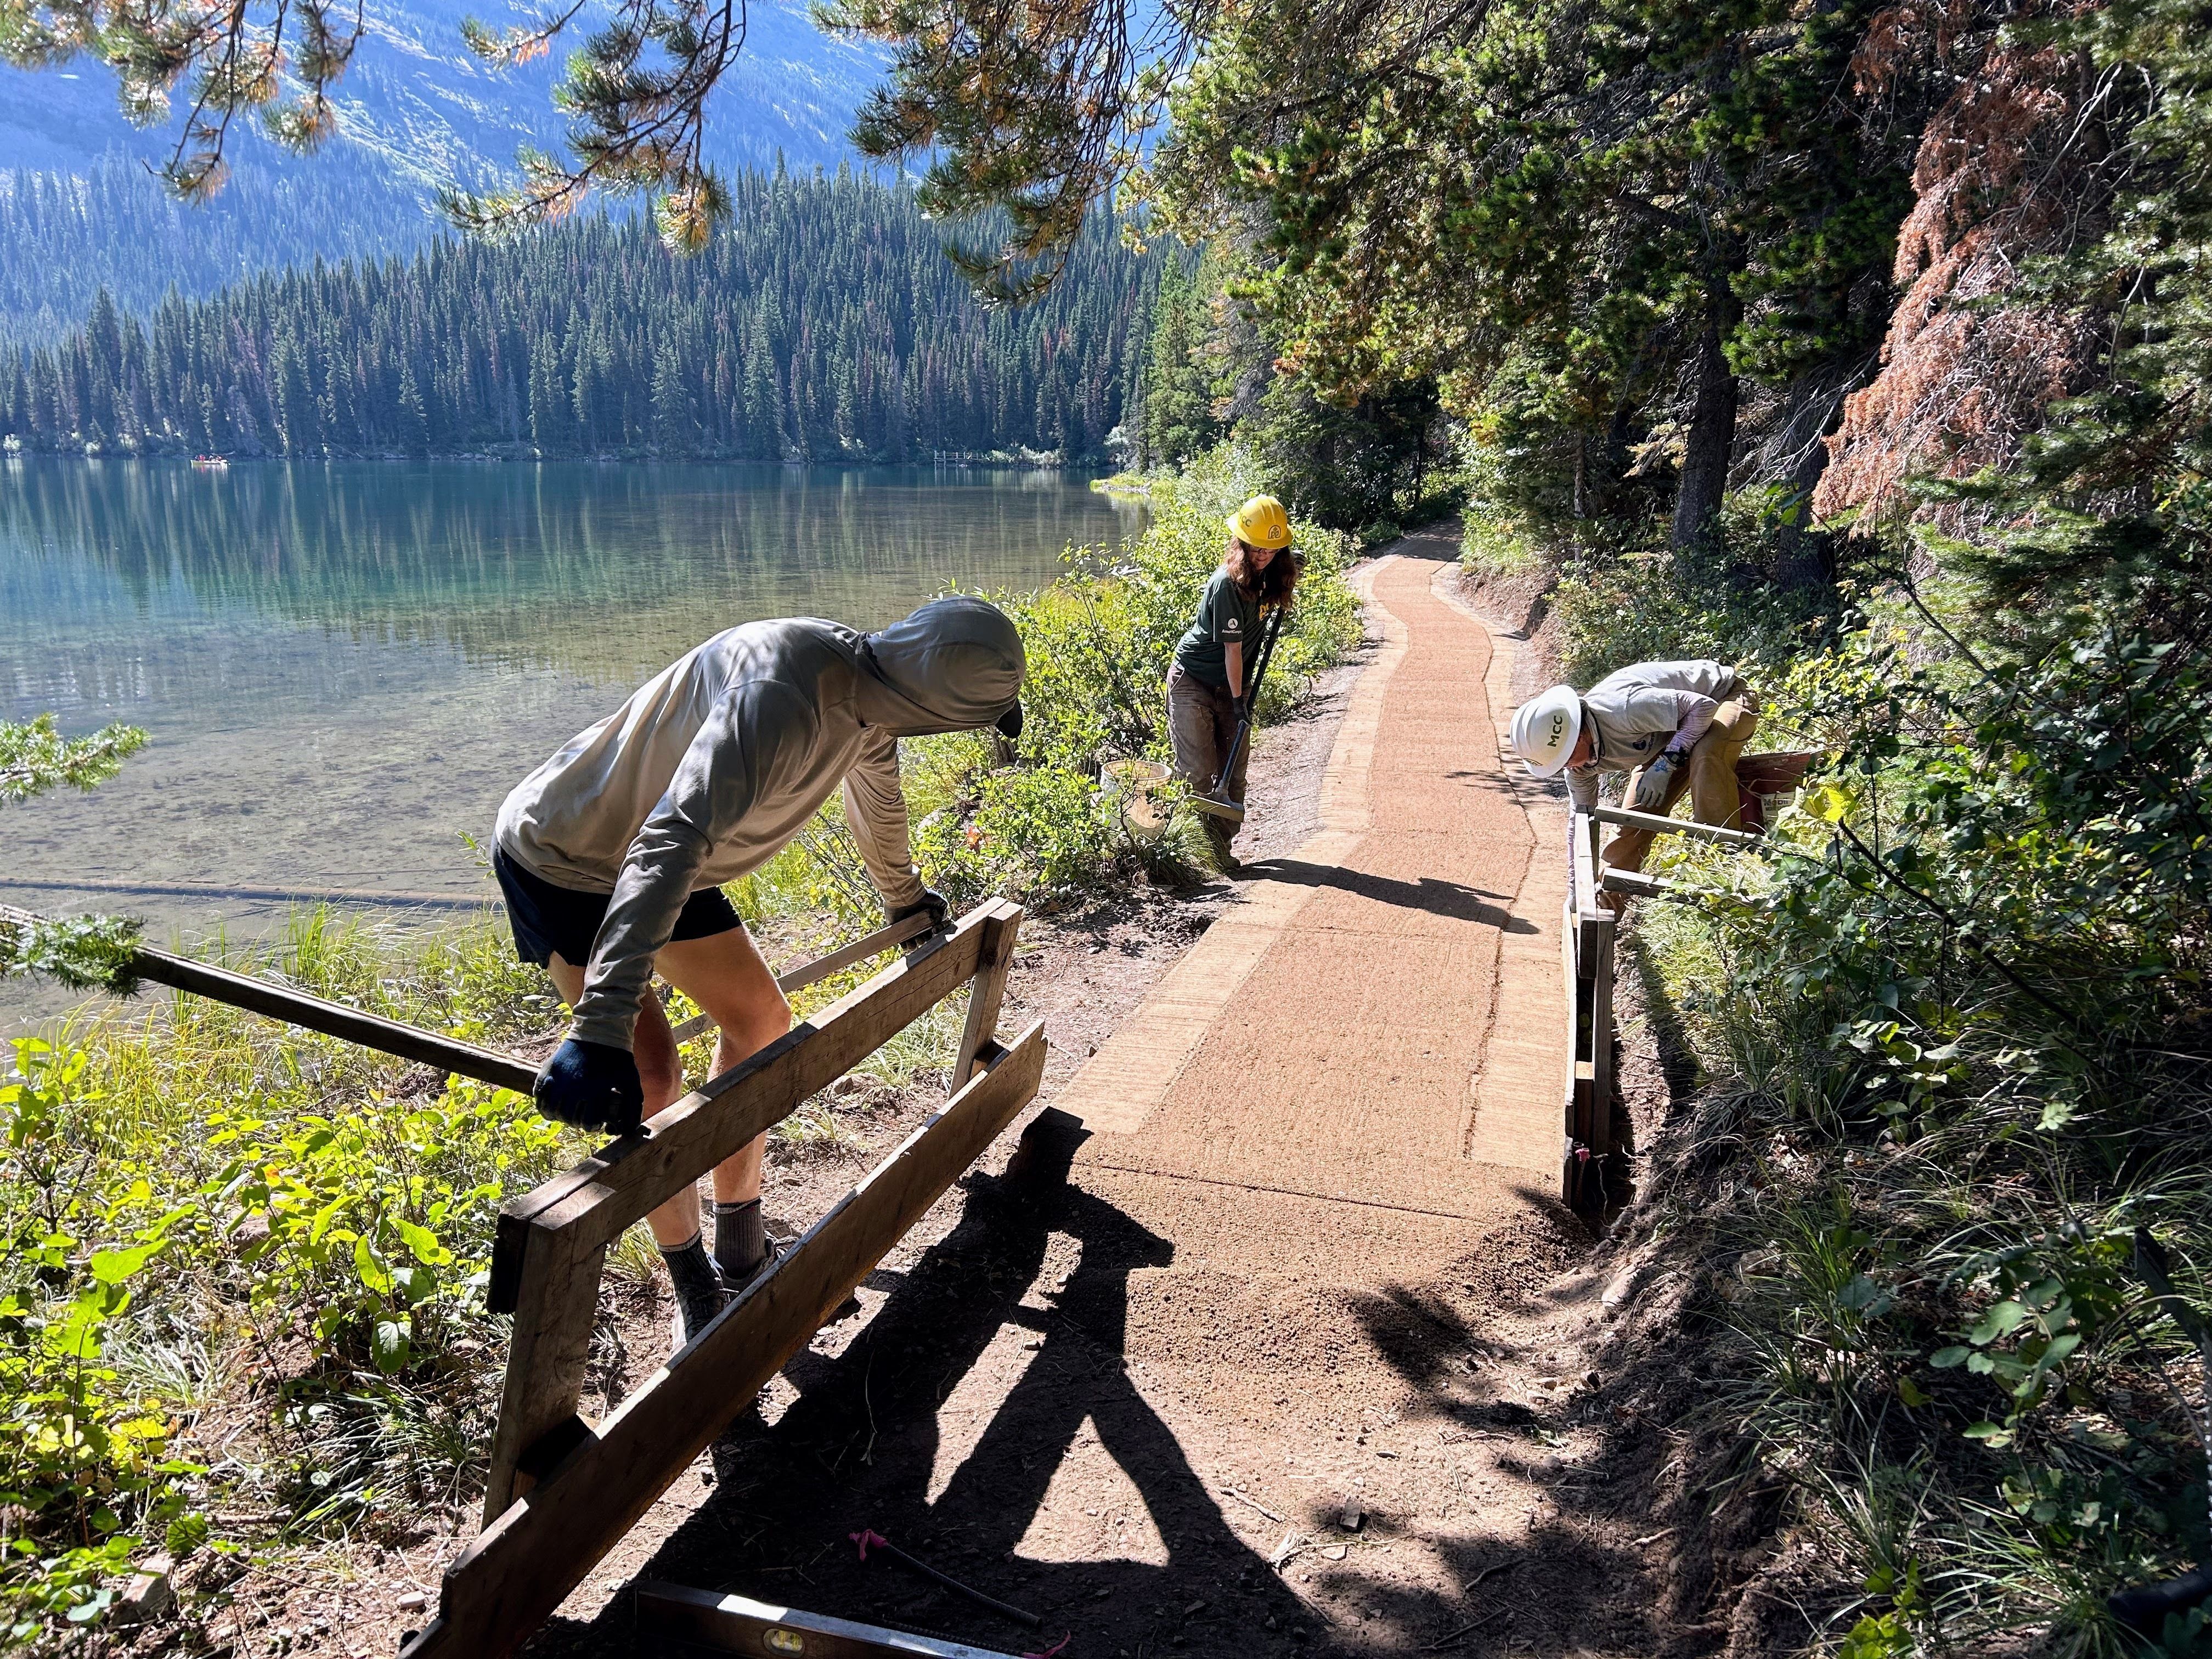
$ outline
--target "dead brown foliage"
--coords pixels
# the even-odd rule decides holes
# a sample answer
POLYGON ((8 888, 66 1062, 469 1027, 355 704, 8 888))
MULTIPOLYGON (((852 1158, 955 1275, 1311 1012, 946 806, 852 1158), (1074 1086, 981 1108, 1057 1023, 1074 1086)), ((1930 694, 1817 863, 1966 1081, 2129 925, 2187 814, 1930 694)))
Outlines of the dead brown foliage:
MULTIPOLYGON (((1959 478, 2008 461, 2052 401, 2079 391, 2096 357, 2100 327, 2094 314, 2039 303, 1978 306, 2015 288, 2024 258, 2065 246, 2084 232, 2088 153, 2081 138, 2095 91, 2084 86, 2077 63, 2055 50, 1989 41, 1924 131, 1915 162, 1916 204, 1901 228, 1893 277, 1906 290, 1891 320, 1877 379, 1849 398, 1813 504, 1821 519, 1858 508, 1862 532, 1907 511, 1906 477, 1917 472, 1959 478)), ((1921 50, 1948 53, 1966 24, 1959 7, 1899 7, 1878 18, 1856 68, 1863 85, 1879 88, 1899 58, 1921 50)))

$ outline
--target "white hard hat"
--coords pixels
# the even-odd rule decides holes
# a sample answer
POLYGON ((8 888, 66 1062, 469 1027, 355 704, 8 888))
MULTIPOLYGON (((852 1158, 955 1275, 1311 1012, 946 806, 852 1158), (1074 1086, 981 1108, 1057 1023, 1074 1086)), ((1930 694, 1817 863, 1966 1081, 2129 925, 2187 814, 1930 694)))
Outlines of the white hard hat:
POLYGON ((1576 745, 1583 722, 1583 704, 1579 695, 1571 685, 1562 684, 1554 686, 1518 708, 1513 717, 1510 735, 1513 748, 1537 778, 1551 777, 1564 769, 1576 745))

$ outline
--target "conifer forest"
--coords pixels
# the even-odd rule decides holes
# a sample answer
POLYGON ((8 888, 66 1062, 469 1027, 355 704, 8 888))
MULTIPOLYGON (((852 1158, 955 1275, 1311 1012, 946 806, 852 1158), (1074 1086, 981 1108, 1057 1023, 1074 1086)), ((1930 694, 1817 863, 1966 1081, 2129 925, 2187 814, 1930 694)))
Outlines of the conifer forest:
POLYGON ((1036 452, 1087 460, 1103 457, 1147 334, 1151 292, 1163 255, 1132 255, 1103 218, 1087 233, 1063 280, 1042 302, 1017 310, 986 308, 941 252, 945 230, 924 221, 911 194, 847 170, 831 177, 741 176, 732 228, 697 259, 672 258, 642 220, 594 216, 500 246, 444 240, 411 257, 319 262, 262 275, 202 301, 164 297, 141 320, 100 290, 81 329, 0 365, 0 434, 32 450, 109 455, 333 456, 507 454, 901 461, 936 453, 1036 452))

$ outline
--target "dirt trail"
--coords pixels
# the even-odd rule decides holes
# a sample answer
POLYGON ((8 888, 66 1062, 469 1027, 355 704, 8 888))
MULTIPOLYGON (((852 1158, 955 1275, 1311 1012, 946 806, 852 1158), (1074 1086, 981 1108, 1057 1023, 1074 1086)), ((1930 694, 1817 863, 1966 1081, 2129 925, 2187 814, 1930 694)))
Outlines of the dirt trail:
POLYGON ((1553 1203, 1560 1152, 1557 810, 1501 763, 1498 723, 1508 711, 1511 651, 1455 599, 1455 537, 1409 538, 1364 574, 1385 640, 1359 677, 1321 786, 1320 832, 1291 854, 1260 860, 1237 897, 1057 1095, 1055 1109, 1082 1121, 1048 1143, 1066 1173, 977 1174, 864 1291, 871 1317, 829 1334, 789 1369, 761 1417, 729 1442, 714 1483, 702 1470, 668 1502, 691 1511, 642 1559, 611 1560, 599 1592, 533 1644, 532 1652, 657 1652, 613 1588, 621 1573, 732 1590, 1018 1653, 1071 1636, 1064 1659, 1141 1659, 1176 1650, 1239 1654, 1648 1654, 1639 1519, 1607 1513, 1601 1449, 1571 1345, 1594 1312, 1595 1291, 1547 1290, 1588 1247, 1553 1203), (864 1525, 1046 1620, 1044 1641, 853 1549, 864 1525))

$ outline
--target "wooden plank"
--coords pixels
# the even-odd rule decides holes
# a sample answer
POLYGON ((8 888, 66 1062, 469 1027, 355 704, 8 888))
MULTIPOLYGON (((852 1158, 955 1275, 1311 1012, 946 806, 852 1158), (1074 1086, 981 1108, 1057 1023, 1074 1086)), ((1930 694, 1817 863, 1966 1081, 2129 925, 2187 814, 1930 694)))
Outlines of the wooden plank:
MULTIPOLYGON (((807 988, 853 964, 884 952, 931 931, 932 923, 927 913, 918 913, 875 930, 817 958, 799 964, 776 975, 778 989, 787 995, 807 988)), ((679 1043, 714 1026, 712 1017, 700 1013, 676 1026, 672 1034, 679 1043)))
POLYGON ((404 1649, 402 1659, 503 1659, 544 1621, 659 1496, 816 1331, 901 1237, 1036 1095, 1047 1053, 1041 1021, 987 1060, 988 1067, 814 1225, 793 1249, 647 1382, 537 1486, 470 1544, 446 1574, 438 1618, 404 1649))
POLYGON ((1571 854, 1572 860, 1571 898, 1574 905, 1578 974, 1587 978, 1587 963, 1596 949, 1596 930, 1601 921, 1611 914, 1601 902, 1597 853, 1600 830, 1596 821, 1587 813, 1577 811, 1571 817, 1571 854))
POLYGON ((1601 823, 1661 833, 1675 833, 1724 845, 1744 846, 1757 844, 1764 839, 1759 834, 1635 811, 1600 805, 1593 811, 1592 817, 1601 823))
POLYGON ((1613 1087, 1613 1000, 1616 927, 1609 917, 1599 934, 1599 950, 1589 980, 1592 991, 1589 1034, 1590 1075, 1589 1127, 1585 1138, 1594 1158, 1607 1156, 1613 1151, 1611 1103, 1613 1087))
POLYGON ((1577 1139, 1577 1060, 1581 1052, 1580 993, 1577 959, 1577 927, 1571 888, 1563 907, 1561 940, 1566 1038, 1562 1123, 1563 1201, 1573 1204, 1579 1176, 1573 1149, 1577 1139))
POLYGON ((1622 869, 1607 868, 1601 878, 1603 890, 1650 897, 1663 896, 1678 890, 1681 884, 1672 879, 1622 869))
POLYGON ((490 1449, 483 1519, 489 1526, 531 1483, 520 1469, 531 1455, 579 1418, 581 1392, 607 1245, 586 1246, 575 1232, 535 1228, 532 1223, 501 1215, 501 1235, 519 1230, 526 1236, 519 1249, 520 1279, 501 1404, 490 1449))
MULTIPOLYGON (((973 912, 942 942, 893 963, 840 1001, 655 1115, 639 1133, 611 1142, 596 1154, 509 1203, 505 1212, 546 1226, 577 1226, 593 1243, 611 1243, 622 1231, 786 1116, 973 975, 992 910, 973 912)), ((501 1278, 496 1257, 490 1305, 507 1312, 512 1281, 501 1278)))
POLYGON ((967 1017, 953 1065, 950 1092, 957 1092, 973 1075, 981 1046, 994 1040, 1009 970, 1012 963, 1022 915, 1020 908, 1002 899, 994 902, 992 915, 980 945, 977 970, 972 984, 967 1017))
POLYGON ((528 1095, 538 1074, 536 1066, 508 1056, 242 975, 143 947, 136 953, 131 968, 146 979, 386 1053, 528 1095))
POLYGON ((1014 1659, 1001 1652, 706 1590, 646 1580, 634 1587, 633 1605, 639 1628, 653 1635, 759 1659, 1014 1659))

